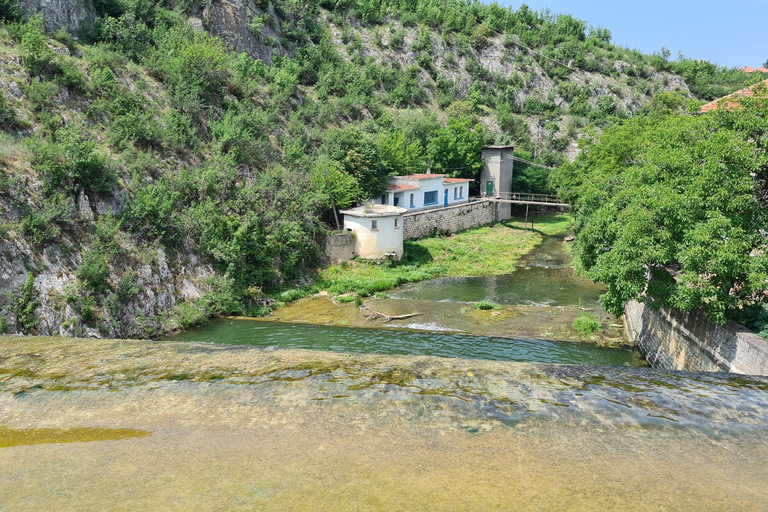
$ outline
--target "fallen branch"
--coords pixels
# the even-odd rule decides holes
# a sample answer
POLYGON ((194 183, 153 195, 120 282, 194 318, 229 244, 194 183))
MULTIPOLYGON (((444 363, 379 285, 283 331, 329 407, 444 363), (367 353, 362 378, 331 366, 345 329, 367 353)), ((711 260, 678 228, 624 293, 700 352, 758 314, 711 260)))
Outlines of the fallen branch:
POLYGON ((421 313, 414 313, 402 315, 398 315, 394 316, 385 314, 374 310, 365 305, 361 305, 360 308, 361 311, 366 318, 366 322, 380 317, 384 318, 387 323, 393 320, 399 320, 421 315, 421 313), (364 313, 368 312, 369 314, 364 313))

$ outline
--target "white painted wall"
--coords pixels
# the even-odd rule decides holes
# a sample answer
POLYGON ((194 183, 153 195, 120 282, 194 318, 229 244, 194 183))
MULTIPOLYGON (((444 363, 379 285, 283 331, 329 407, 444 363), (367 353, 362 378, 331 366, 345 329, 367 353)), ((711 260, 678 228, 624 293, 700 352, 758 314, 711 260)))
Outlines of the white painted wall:
MULTIPOLYGON (((387 197, 387 204, 394 207, 394 197, 399 199, 397 206, 402 208, 406 208, 412 211, 443 207, 445 203, 445 191, 448 190, 448 206, 460 204, 468 202, 469 188, 469 183, 465 182, 456 184, 443 184, 443 177, 437 177, 433 179, 409 180, 397 180, 396 183, 413 185, 421 187, 419 189, 385 194, 387 197), (436 190, 437 194, 437 203, 425 204, 425 193, 436 190), (461 190, 461 194, 454 198, 454 189, 461 190), (413 195, 413 205, 411 205, 411 195, 413 195)), ((374 204, 383 204, 381 198, 377 198, 374 204)))
POLYGON ((401 259, 403 252, 403 220, 402 215, 369 217, 358 217, 348 214, 344 214, 344 228, 353 231, 356 235, 356 242, 355 253, 363 259, 384 259, 389 254, 394 253, 396 259, 401 259), (372 229, 372 221, 377 222, 377 230, 372 229))

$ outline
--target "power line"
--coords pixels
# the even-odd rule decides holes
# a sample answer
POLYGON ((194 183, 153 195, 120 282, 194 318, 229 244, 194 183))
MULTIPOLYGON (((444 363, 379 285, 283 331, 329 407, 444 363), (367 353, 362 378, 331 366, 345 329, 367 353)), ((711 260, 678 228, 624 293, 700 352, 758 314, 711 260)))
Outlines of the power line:
MULTIPOLYGON (((575 72, 580 72, 581 70, 576 69, 564 63, 550 57, 546 55, 523 44, 516 39, 510 38, 511 42, 516 45, 520 47, 524 48, 531 52, 539 55, 554 62, 575 72)), ((494 30, 489 30, 492 32, 500 36, 506 37, 506 35, 494 30)), ((518 38, 517 34, 513 34, 518 38)))

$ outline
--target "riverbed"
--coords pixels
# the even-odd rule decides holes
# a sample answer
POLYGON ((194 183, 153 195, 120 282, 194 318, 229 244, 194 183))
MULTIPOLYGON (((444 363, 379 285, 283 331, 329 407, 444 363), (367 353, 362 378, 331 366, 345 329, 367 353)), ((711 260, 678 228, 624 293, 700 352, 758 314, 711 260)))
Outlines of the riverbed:
POLYGON ((10 510, 286 510, 766 510, 768 500, 768 379, 720 374, 686 374, 648 369, 519 363, 420 356, 385 356, 193 343, 0 337, 0 433, 30 442, 0 449, 0 507, 10 510), (71 442, 60 442, 71 428, 71 442))

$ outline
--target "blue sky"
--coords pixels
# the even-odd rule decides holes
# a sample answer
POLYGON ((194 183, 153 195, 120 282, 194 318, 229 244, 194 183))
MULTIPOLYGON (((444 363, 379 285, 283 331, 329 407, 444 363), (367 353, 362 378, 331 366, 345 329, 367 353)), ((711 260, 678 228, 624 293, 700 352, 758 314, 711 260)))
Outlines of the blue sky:
POLYGON ((537 11, 548 7, 552 13, 568 13, 591 24, 609 29, 613 36, 613 43, 649 53, 660 50, 662 46, 669 49, 674 60, 680 50, 687 57, 706 60, 729 67, 760 66, 768 59, 768 0, 742 0, 734 3, 710 0, 691 1, 673 0, 646 0, 642 1, 612 0, 571 1, 567 0, 529 0, 524 2, 504 0, 498 0, 501 5, 510 6, 516 9, 523 3, 537 11))

